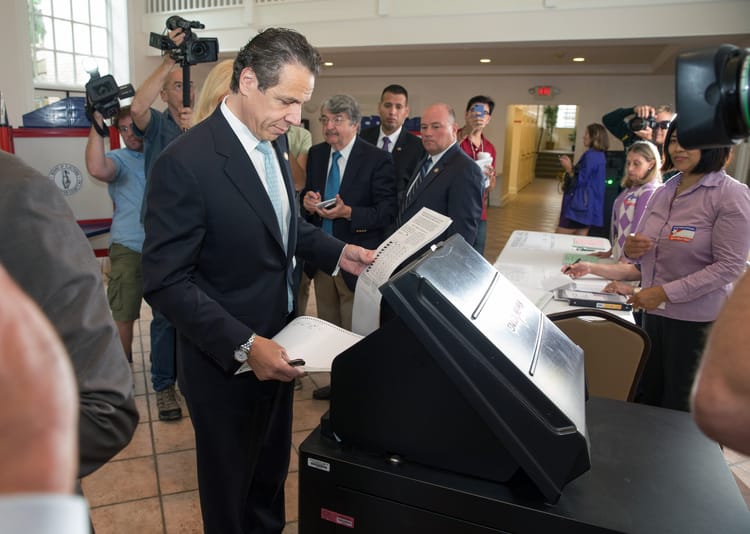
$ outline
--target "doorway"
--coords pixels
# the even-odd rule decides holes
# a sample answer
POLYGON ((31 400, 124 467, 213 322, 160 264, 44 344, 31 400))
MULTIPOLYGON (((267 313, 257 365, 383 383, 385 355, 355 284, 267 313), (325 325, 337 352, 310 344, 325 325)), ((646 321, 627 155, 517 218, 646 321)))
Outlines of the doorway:
POLYGON ((535 178, 556 178, 560 175, 559 155, 566 154, 572 157, 575 150, 578 108, 574 105, 557 105, 553 106, 517 104, 508 106, 506 112, 506 128, 500 201, 501 205, 515 197, 517 193, 530 183, 535 178), (554 124, 549 121, 551 107, 555 107, 554 124))

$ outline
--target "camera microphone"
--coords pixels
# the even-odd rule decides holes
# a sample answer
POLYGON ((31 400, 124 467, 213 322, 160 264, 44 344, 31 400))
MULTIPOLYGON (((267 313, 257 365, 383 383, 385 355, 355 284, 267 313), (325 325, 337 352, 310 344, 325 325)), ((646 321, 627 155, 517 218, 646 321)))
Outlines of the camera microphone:
POLYGON ((206 26, 198 21, 189 21, 179 16, 174 15, 168 18, 166 22, 166 26, 169 30, 173 30, 177 28, 181 28, 186 31, 188 31, 193 28, 198 29, 204 29, 206 26))

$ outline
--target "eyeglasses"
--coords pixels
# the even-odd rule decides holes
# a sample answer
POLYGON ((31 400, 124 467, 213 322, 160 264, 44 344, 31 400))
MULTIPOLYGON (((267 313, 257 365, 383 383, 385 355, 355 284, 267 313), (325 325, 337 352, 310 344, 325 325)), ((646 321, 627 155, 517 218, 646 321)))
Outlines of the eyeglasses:
POLYGON ((324 117, 326 116, 321 116, 318 120, 321 125, 326 126, 329 122, 334 124, 335 126, 339 126, 344 123, 349 121, 349 119, 345 117, 341 116, 337 116, 332 118, 324 117))
POLYGON ((132 127, 130 126, 119 126, 118 128, 119 132, 123 133, 127 133, 127 132, 132 130, 132 127))
POLYGON ((654 128, 656 129, 660 129, 667 130, 670 126, 672 121, 666 120, 659 122, 655 124, 654 128))

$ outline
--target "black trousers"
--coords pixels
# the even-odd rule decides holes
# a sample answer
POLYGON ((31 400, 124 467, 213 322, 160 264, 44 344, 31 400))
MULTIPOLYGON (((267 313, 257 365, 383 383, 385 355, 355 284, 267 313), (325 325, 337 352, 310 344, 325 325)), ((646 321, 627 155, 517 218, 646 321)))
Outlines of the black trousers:
MULTIPOLYGON (((275 387, 269 388, 270 383, 264 383, 263 394, 248 396, 235 391, 234 402, 192 402, 187 392, 185 396, 195 431, 199 493, 205 534, 261 534, 281 533, 285 524, 285 504, 284 487, 290 459, 293 392, 292 383, 275 382, 275 387)), ((254 387, 243 378, 234 378, 247 387, 254 387)), ((217 398, 226 397, 226 392, 217 392, 217 398)))
POLYGON ((667 318, 645 312, 643 316, 643 325, 651 340, 651 351, 638 386, 635 402, 684 411, 690 411, 689 401, 691 388, 712 322, 696 322, 667 318))

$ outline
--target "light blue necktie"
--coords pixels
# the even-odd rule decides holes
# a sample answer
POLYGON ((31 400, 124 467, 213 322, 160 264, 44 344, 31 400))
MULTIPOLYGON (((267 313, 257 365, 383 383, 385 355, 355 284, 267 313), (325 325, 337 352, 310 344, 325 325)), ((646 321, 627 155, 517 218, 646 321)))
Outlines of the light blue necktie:
MULTIPOLYGON (((340 171, 338 161, 341 156, 340 152, 336 151, 332 153, 332 163, 326 181, 324 196, 324 200, 333 199, 338 194, 340 186, 340 171)), ((322 226, 323 231, 329 234, 333 234, 333 219, 323 219, 322 226)))
MULTIPOLYGON (((283 208, 282 195, 286 193, 283 181, 278 174, 274 159, 276 156, 272 145, 267 141, 262 141, 256 145, 256 149, 263 154, 267 192, 274 209, 282 238, 285 253, 287 252, 288 244, 288 225, 286 219, 283 214, 283 208)), ((293 305, 293 298, 292 289, 287 278, 287 284, 288 312, 291 312, 293 305)))

